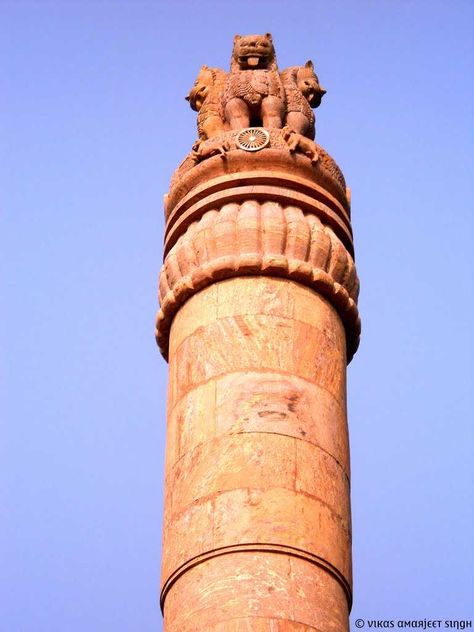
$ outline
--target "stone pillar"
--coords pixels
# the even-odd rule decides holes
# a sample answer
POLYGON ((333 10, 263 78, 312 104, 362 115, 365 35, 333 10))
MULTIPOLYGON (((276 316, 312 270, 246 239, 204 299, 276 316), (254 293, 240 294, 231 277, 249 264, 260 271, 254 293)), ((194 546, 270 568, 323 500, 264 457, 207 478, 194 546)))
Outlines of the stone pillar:
POLYGON ((357 307, 358 281, 354 264, 349 206, 343 175, 328 154, 317 145, 311 157, 303 151, 289 151, 287 131, 260 129, 263 145, 259 151, 246 151, 243 131, 223 131, 216 146, 206 139, 200 147, 201 159, 194 152, 181 164, 172 181, 166 204, 165 260, 160 276, 160 309, 156 337, 164 357, 169 360, 165 505, 161 599, 166 632, 317 630, 321 632, 347 632, 351 598, 351 542, 349 453, 346 408, 346 365, 357 348, 360 329, 357 307), (225 147, 225 157, 213 151, 214 146, 225 147))

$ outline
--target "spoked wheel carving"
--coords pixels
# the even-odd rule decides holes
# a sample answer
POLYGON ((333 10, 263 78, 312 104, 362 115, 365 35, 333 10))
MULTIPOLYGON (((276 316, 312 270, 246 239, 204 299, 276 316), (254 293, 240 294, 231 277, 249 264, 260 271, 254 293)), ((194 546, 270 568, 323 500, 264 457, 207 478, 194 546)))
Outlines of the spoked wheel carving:
POLYGON ((267 130, 263 128, 245 128, 239 132, 236 138, 236 143, 237 147, 245 151, 259 151, 268 145, 270 138, 270 136, 267 130))

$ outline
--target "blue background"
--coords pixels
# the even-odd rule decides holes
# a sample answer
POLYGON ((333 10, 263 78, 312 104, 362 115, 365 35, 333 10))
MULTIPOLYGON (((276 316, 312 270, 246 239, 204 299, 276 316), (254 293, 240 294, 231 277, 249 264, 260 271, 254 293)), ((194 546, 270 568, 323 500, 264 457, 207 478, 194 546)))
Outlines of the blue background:
POLYGON ((228 68, 233 34, 272 31, 281 68, 313 59, 327 94, 317 114, 318 140, 337 159, 351 188, 357 261, 361 282, 362 346, 349 368, 349 414, 353 472, 354 606, 352 618, 474 618, 471 602, 473 557, 472 525, 473 297, 472 129, 473 5, 468 2, 407 1, 185 2, 65 2, 4 2, 0 3, 2 245, 1 376, 1 630, 8 632, 143 632, 162 629, 158 601, 167 366, 156 349, 153 337, 163 230, 162 200, 171 175, 196 137, 195 116, 184 99, 202 63, 228 68))

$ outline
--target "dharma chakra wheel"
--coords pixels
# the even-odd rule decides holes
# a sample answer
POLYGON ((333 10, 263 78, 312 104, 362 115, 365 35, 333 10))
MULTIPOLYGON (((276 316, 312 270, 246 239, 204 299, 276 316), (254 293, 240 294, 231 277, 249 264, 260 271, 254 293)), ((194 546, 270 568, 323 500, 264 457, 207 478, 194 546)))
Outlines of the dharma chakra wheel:
POLYGON ((245 128, 239 132, 236 138, 236 146, 245 151, 259 151, 268 145, 270 138, 268 131, 263 128, 245 128))

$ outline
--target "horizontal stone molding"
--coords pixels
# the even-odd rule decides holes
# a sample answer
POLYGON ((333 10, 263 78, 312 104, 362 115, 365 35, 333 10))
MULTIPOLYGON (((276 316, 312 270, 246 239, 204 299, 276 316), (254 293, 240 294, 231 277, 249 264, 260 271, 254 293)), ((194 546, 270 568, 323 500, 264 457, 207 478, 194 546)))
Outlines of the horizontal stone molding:
POLYGON ((339 582, 345 593, 347 600, 349 612, 352 606, 352 589, 350 584, 340 571, 324 559, 311 553, 295 547, 285 545, 268 543, 240 543, 230 546, 222 547, 208 551, 194 557, 180 566, 165 580, 160 596, 160 606, 163 613, 166 597, 175 582, 188 571, 200 564, 218 556, 240 553, 257 552, 264 552, 272 554, 282 554, 299 558, 307 561, 323 569, 339 582))
POLYGON ((200 219, 191 223, 167 254, 160 274, 159 295, 161 308, 157 320, 157 341, 163 355, 167 360, 170 326, 177 311, 193 294, 217 281, 239 276, 262 275, 287 278, 307 286, 327 299, 337 311, 346 329, 347 354, 349 362, 357 349, 360 335, 360 321, 356 302, 358 297, 359 283, 353 258, 331 227, 325 225, 317 215, 305 212, 300 206, 284 205, 276 201, 261 202, 252 199, 239 203, 233 202, 204 213, 200 219))
POLYGON ((287 180, 300 178, 318 185, 333 196, 350 212, 350 206, 344 176, 333 158, 319 145, 313 145, 319 157, 315 165, 307 156, 297 152, 290 152, 283 130, 269 129, 270 145, 261 151, 248 152, 236 147, 235 142, 238 131, 230 131, 203 143, 201 148, 218 147, 227 142, 229 148, 223 159, 222 154, 208 158, 197 163, 191 154, 186 157, 175 172, 172 178, 166 204, 165 213, 167 218, 181 199, 194 189, 220 176, 228 177, 250 172, 264 174, 278 173, 286 176, 287 180))
POLYGON ((165 256, 192 222, 200 219, 207 210, 219 208, 228 203, 235 202, 239 203, 251 198, 263 202, 268 200, 291 206, 298 206, 308 213, 312 213, 332 228, 353 257, 352 230, 348 211, 337 199, 324 189, 306 178, 299 177, 293 174, 276 173, 242 172, 214 178, 192 189, 172 210, 167 219, 164 253, 165 256))

